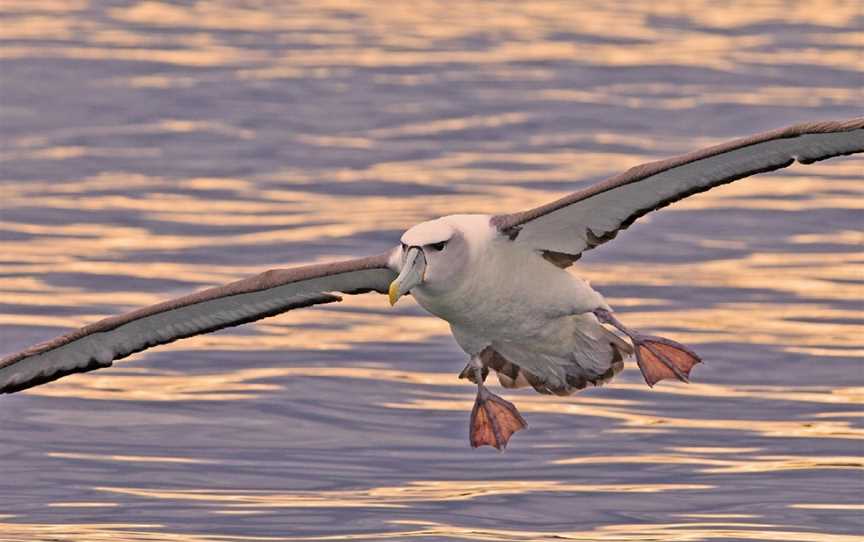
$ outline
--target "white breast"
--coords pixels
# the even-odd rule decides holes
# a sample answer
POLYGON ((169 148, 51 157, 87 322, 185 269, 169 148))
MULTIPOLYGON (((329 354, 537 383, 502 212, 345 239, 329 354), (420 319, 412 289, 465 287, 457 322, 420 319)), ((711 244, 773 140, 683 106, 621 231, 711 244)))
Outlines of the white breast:
POLYGON ((450 218, 469 240, 471 259, 466 276, 449 291, 433 293, 421 286, 414 289, 412 293, 420 305, 430 312, 449 322, 457 339, 464 348, 462 336, 472 337, 476 340, 527 340, 550 333, 550 327, 559 327, 555 321, 567 315, 589 311, 599 307, 607 307, 601 296, 584 281, 553 265, 532 249, 511 241, 497 232, 482 215, 465 215, 450 218))

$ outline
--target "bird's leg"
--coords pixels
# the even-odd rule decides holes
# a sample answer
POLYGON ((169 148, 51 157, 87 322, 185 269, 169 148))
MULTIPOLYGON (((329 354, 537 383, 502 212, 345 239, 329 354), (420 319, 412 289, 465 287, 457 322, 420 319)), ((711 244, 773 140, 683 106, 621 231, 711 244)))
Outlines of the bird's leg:
POLYGON ((701 362, 700 357, 687 347, 674 341, 661 337, 646 335, 630 330, 619 321, 610 311, 603 309, 597 309, 593 311, 600 322, 612 325, 630 338, 634 347, 637 363, 648 385, 652 387, 658 381, 669 378, 676 378, 683 382, 689 382, 689 377, 692 367, 701 362))
POLYGON ((475 448, 484 445, 490 445, 501 451, 505 448, 512 434, 526 427, 526 423, 514 405, 489 391, 484 384, 485 375, 479 356, 473 356, 470 364, 475 376, 471 380, 477 383, 477 394, 474 406, 471 413, 469 435, 470 445, 475 448))
POLYGON ((485 366, 481 366, 480 380, 477 379, 477 373, 474 361, 469 361, 459 375, 458 379, 467 379, 473 383, 480 383, 484 382, 489 373, 489 368, 485 366))

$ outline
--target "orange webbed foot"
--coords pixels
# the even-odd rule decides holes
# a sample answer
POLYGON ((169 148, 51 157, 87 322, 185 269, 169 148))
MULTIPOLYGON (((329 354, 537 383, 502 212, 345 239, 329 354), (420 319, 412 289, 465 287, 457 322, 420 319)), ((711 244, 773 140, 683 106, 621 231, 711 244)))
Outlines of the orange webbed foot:
POLYGON ((687 347, 674 341, 660 337, 639 335, 633 335, 632 339, 634 344, 637 363, 648 385, 652 386, 663 379, 675 378, 683 382, 689 383, 690 370, 701 361, 700 357, 687 347))
POLYGON ((490 392, 482 384, 478 389, 477 397, 471 415, 469 438, 471 446, 475 448, 485 445, 493 446, 500 451, 504 449, 513 433, 527 427, 526 423, 513 404, 490 392))
POLYGON ((608 309, 595 309, 594 313, 600 323, 609 324, 630 337, 634 347, 637 363, 647 383, 650 387, 663 379, 672 378, 688 383, 691 369, 697 364, 702 362, 701 358, 694 352, 680 343, 661 337, 646 335, 630 330, 619 321, 608 309))

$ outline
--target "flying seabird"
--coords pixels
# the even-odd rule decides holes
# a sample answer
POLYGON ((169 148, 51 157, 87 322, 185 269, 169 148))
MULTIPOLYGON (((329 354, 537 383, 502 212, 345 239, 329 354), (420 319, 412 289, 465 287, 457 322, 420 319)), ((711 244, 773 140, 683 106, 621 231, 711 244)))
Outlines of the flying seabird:
POLYGON ((402 296, 410 293, 423 308, 448 322, 457 343, 470 357, 460 376, 478 385, 476 400, 471 415, 469 438, 472 447, 490 445, 503 450, 513 433, 527 426, 514 405, 489 391, 483 383, 491 370, 505 389, 530 386, 542 394, 568 395, 589 385, 602 385, 621 371, 625 358, 633 353, 648 386, 670 377, 685 382, 700 359, 692 350, 674 341, 634 331, 620 322, 600 293, 566 270, 586 251, 608 241, 645 214, 686 197, 755 174, 864 151, 864 117, 842 121, 805 123, 744 138, 664 160, 644 164, 550 203, 518 213, 495 215, 467 214, 446 216, 413 226, 402 235, 400 245, 381 255, 346 261, 267 271, 252 277, 98 321, 0 360, 0 393, 13 393, 72 374, 110 366, 115 361, 150 347, 279 314, 297 308, 341 301, 339 294, 386 293, 392 306, 402 296))

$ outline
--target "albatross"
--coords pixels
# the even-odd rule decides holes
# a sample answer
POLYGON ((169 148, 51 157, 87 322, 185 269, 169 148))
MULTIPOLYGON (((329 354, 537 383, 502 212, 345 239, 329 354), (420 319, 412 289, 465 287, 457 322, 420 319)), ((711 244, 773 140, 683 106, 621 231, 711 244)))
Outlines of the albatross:
POLYGON ((446 216, 415 225, 402 235, 400 244, 384 254, 338 262, 275 270, 99 321, 0 359, 0 393, 17 392, 69 375, 111 366, 114 361, 154 346, 283 313, 293 309, 342 301, 340 294, 378 293, 387 295, 391 305, 409 293, 427 311, 449 323, 454 338, 469 358, 460 376, 476 384, 477 392, 468 430, 471 447, 487 445, 503 450, 512 434, 527 426, 515 406, 487 389, 485 378, 493 371, 504 388, 530 387, 542 394, 565 395, 610 381, 623 369, 624 360, 633 355, 649 387, 667 378, 688 382, 692 368, 702 360, 693 350, 671 339, 646 334, 623 325, 600 293, 568 270, 585 252, 609 241, 643 215, 694 194, 759 173, 864 151, 864 117, 849 120, 806 123, 750 136, 661 161, 649 162, 542 206, 506 215, 466 214, 446 216))

